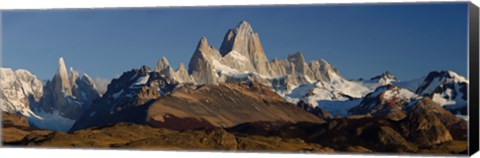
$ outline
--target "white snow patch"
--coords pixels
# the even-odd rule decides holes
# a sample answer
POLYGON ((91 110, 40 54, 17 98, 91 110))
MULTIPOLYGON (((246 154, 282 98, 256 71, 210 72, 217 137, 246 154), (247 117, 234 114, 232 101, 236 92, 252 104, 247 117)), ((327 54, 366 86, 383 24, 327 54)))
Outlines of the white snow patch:
POLYGON ((397 87, 392 90, 388 90, 384 92, 383 96, 386 100, 390 100, 394 98, 398 98, 402 100, 409 100, 413 98, 418 98, 418 96, 414 93, 408 90, 401 88, 400 88, 397 87))
POLYGON ((245 62, 249 62, 249 59, 242 55, 238 52, 234 50, 230 52, 226 55, 232 56, 231 57, 235 59, 236 59, 240 62, 242 63, 245 62))
POLYGON ((460 88, 459 86, 455 86, 455 90, 453 90, 449 88, 444 91, 445 92, 439 93, 434 93, 432 96, 432 101, 442 106, 447 106, 452 109, 461 108, 467 105, 467 101, 463 99, 462 98, 460 88), (453 91, 457 92, 457 94, 454 98, 453 95, 453 91))
POLYGON ((137 79, 137 81, 132 85, 145 85, 148 81, 150 76, 148 74, 145 76, 143 76, 137 79))
POLYGON ((434 95, 433 93, 432 101, 433 101, 438 104, 442 106, 449 105, 454 105, 456 102, 453 100, 449 100, 444 98, 442 95, 435 93, 434 95))
POLYGON ((458 117, 463 119, 467 121, 469 121, 469 116, 467 115, 455 115, 458 117))
POLYGON ((462 82, 466 82, 468 84, 469 82, 465 77, 461 76, 456 73, 452 71, 448 71, 448 73, 453 79, 453 81, 457 83, 462 82))
POLYGON ((348 110, 360 104, 361 100, 362 99, 356 99, 352 100, 341 101, 337 100, 324 100, 318 101, 318 106, 324 110, 330 113, 332 116, 337 117, 344 117, 348 116, 348 110))
POLYGON ((239 72, 239 71, 228 66, 223 64, 218 60, 217 59, 213 59, 212 62, 213 67, 214 65, 215 71, 220 73, 234 76, 235 75, 245 75, 241 72, 239 72))

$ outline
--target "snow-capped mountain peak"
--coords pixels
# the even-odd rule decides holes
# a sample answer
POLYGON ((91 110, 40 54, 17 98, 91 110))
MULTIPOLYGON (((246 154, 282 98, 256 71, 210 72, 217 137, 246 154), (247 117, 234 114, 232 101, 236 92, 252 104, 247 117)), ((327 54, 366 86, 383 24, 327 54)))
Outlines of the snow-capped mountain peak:
POLYGON ((459 84, 463 83, 468 84, 469 82, 465 77, 461 76, 456 73, 452 71, 431 71, 427 76, 424 81, 419 87, 416 91, 416 93, 423 95, 433 93, 439 86, 449 84, 459 84))
POLYGON ((417 94, 431 97, 434 102, 442 106, 446 109, 454 113, 466 115, 467 111, 466 109, 467 101, 467 89, 469 82, 466 78, 452 71, 434 71, 429 73, 425 79, 416 90, 417 94))
POLYGON ((391 83, 399 80, 392 74, 388 71, 386 71, 380 75, 374 77, 370 79, 370 80, 374 81, 383 85, 391 84, 391 83))
POLYGON ((386 86, 381 86, 376 89, 372 92, 366 95, 363 99, 360 104, 356 106, 349 110, 349 114, 354 115, 362 115, 367 114, 376 115, 395 114, 392 116, 394 119, 398 119, 404 116, 402 109, 410 104, 416 102, 414 101, 422 98, 409 90, 392 85, 384 85, 386 86))
POLYGON ((469 83, 469 81, 464 77, 450 70, 448 70, 447 73, 448 75, 453 81, 459 83, 457 82, 462 82, 469 83))

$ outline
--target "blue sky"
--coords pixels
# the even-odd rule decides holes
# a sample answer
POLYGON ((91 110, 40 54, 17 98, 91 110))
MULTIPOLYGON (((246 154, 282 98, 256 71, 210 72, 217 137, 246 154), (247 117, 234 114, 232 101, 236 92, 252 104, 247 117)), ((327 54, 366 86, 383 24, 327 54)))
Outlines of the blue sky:
POLYGON ((2 61, 4 67, 28 69, 42 79, 50 79, 56 71, 59 56, 64 57, 67 65, 96 77, 111 78, 125 71, 145 65, 153 67, 158 59, 165 55, 176 69, 181 61, 187 65, 201 36, 206 36, 210 44, 218 49, 227 30, 234 27, 242 20, 248 21, 259 35, 268 58, 285 58, 289 53, 302 52, 307 60, 325 59, 338 69, 343 76, 350 79, 369 78, 388 70, 402 80, 414 79, 425 75, 432 70, 452 70, 466 76, 467 70, 467 3, 386 4, 291 6, 268 6, 193 8, 94 9, 68 10, 41 10, 3 11, 2 25, 3 33, 2 61))

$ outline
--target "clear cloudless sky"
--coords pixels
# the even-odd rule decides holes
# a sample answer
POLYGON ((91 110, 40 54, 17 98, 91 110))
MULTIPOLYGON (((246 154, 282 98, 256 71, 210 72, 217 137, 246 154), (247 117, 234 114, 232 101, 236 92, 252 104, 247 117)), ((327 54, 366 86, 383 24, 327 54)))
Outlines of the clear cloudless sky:
POLYGON ((380 4, 289 6, 200 7, 172 8, 88 9, 66 10, 14 10, 2 12, 3 43, 2 52, 2 66, 17 69, 21 68, 29 70, 43 80, 52 78, 58 68, 58 57, 64 57, 67 66, 96 77, 113 78, 125 71, 145 65, 153 67, 158 59, 165 55, 176 69, 181 61, 187 65, 200 38, 205 35, 210 43, 218 50, 227 30, 234 27, 242 20, 248 21, 259 35, 269 60, 275 58, 285 58, 289 53, 302 52, 308 60, 325 59, 338 69, 343 76, 349 79, 369 78, 388 70, 402 80, 419 78, 434 70, 453 70, 466 77, 467 71, 467 2, 452 3, 380 4))

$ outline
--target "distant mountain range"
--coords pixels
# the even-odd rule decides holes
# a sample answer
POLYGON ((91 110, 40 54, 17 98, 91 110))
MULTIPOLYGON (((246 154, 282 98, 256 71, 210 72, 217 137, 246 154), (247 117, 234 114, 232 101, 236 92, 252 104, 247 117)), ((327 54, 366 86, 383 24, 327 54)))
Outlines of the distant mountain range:
MULTIPOLYGON (((175 70, 165 57, 158 60, 154 69, 145 66, 125 72, 119 77, 112 80, 104 94, 100 93, 92 79, 86 74, 80 75, 71 67, 68 72, 64 60, 60 57, 58 71, 51 80, 42 82, 27 70, 13 70, 9 68, 0 68, 0 98, 2 102, 2 111, 27 117, 30 126, 42 129, 71 132, 94 127, 101 127, 122 122, 128 122, 178 130, 215 127, 228 128, 247 123, 260 122, 289 122, 293 123, 308 122, 320 124, 341 118, 383 117, 397 121, 406 120, 419 121, 413 113, 425 113, 418 109, 436 110, 429 119, 437 122, 434 127, 453 130, 457 127, 466 127, 465 121, 453 115, 467 115, 467 94, 468 80, 452 71, 433 71, 417 80, 407 81, 400 81, 388 71, 367 80, 348 80, 341 76, 339 71, 323 59, 315 60, 307 62, 301 53, 290 54, 286 59, 268 59, 262 47, 259 36, 246 21, 242 21, 239 25, 227 31, 219 51, 209 44, 206 37, 201 38, 189 62, 188 71, 183 63, 175 70)), ((454 134, 442 132, 437 136, 438 140, 428 140, 433 144, 450 140, 454 134)))

